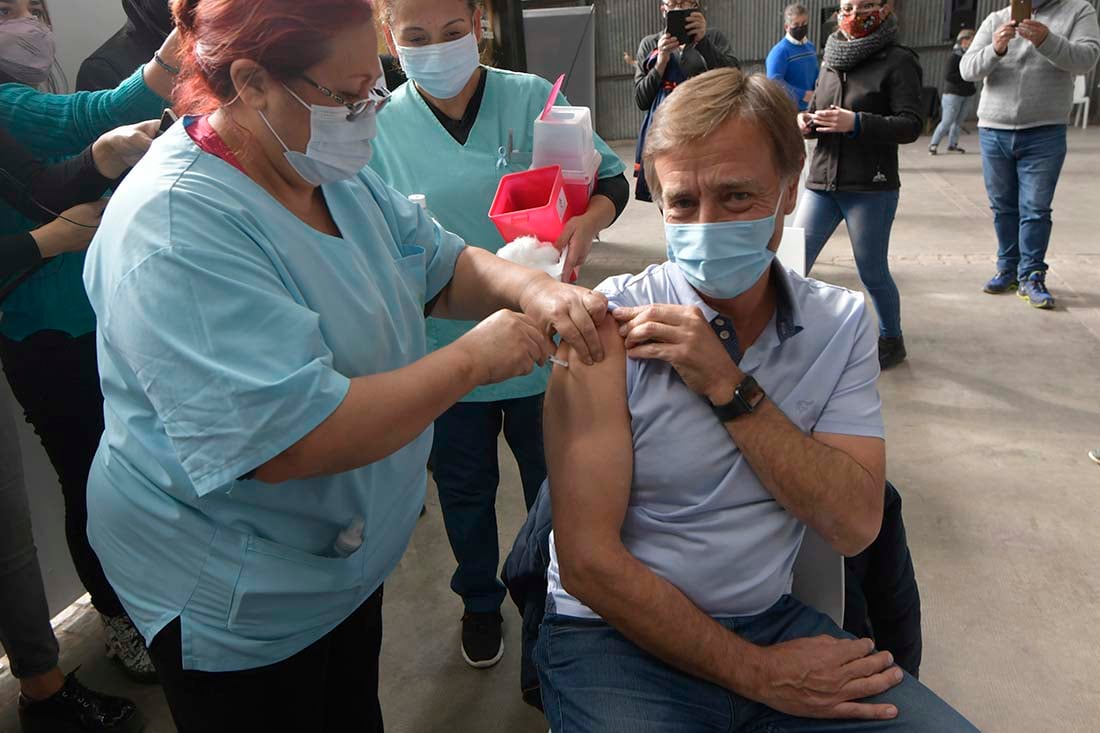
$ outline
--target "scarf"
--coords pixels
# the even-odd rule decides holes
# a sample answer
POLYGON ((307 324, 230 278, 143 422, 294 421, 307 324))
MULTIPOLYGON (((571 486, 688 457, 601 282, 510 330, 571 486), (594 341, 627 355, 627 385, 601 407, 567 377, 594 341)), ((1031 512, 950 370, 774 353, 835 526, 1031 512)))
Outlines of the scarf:
POLYGON ((859 39, 849 39, 840 29, 828 37, 824 54, 825 63, 837 71, 844 72, 857 66, 870 56, 895 43, 898 36, 898 21, 892 13, 874 33, 859 39))

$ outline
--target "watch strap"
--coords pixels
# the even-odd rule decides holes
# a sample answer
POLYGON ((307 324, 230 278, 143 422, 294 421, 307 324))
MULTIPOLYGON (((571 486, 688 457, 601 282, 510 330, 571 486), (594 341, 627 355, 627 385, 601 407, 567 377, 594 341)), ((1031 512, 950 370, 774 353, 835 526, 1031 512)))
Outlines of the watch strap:
POLYGON ((728 422, 753 413, 766 396, 764 391, 752 376, 748 376, 737 386, 732 400, 727 404, 715 406, 712 408, 719 419, 723 422, 728 422))

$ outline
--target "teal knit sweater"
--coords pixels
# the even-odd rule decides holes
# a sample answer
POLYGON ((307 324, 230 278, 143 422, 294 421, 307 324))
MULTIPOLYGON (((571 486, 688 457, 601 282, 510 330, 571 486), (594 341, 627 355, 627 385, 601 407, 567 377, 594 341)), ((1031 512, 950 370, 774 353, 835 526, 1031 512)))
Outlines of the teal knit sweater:
MULTIPOLYGON (((114 89, 65 95, 46 94, 20 84, 0 84, 0 125, 43 162, 56 162, 80 153, 103 133, 119 126, 159 118, 167 103, 145 85, 141 68, 114 89)), ((17 341, 43 330, 57 330, 75 337, 95 330, 95 316, 86 296, 82 278, 84 253, 71 253, 55 257, 16 289, 1 303, 0 334, 17 341)), ((6 235, 28 231, 36 225, 0 200, 0 234, 6 235)))

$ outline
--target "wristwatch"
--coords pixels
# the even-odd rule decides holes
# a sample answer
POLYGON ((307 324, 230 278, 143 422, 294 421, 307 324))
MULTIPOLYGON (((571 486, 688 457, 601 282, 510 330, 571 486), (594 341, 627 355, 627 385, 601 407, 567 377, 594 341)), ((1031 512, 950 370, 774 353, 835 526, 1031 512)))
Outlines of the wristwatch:
POLYGON ((733 399, 729 403, 711 407, 722 423, 733 421, 740 417, 753 413, 767 395, 752 376, 746 376, 744 380, 736 387, 733 399))

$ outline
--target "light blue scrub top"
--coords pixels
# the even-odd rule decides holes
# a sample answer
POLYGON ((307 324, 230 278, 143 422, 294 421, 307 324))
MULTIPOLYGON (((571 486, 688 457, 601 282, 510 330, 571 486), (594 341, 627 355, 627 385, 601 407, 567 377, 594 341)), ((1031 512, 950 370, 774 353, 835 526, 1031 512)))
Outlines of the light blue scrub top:
POLYGON ((351 378, 402 368, 426 355, 423 306, 449 283, 463 245, 367 169, 354 179, 322 187, 342 239, 309 228, 236 168, 196 147, 179 124, 154 144, 113 197, 86 260, 85 283, 98 319, 99 362, 105 401, 106 430, 89 477, 89 537, 112 585, 147 642, 176 617, 181 617, 184 669, 231 671, 276 663, 309 646, 345 619, 382 584, 406 549, 424 499, 431 428, 394 455, 354 471, 276 485, 237 480, 290 447, 330 416, 345 397, 351 378), (333 557, 334 540, 357 515, 366 521, 363 545, 347 559, 333 557))
MULTIPOLYGON (((535 120, 541 113, 553 86, 539 76, 486 68, 487 78, 481 107, 466 144, 461 146, 439 121, 411 82, 398 88, 378 117, 378 136, 371 166, 385 181, 404 194, 425 194, 429 210, 448 230, 461 236, 467 243, 495 252, 506 243, 488 216, 501 176, 530 167, 535 120), (514 149, 519 152, 511 167, 498 168, 499 148, 507 145, 509 130, 513 131, 514 149)), ((525 376, 475 389, 463 401, 483 402, 528 397, 546 392, 550 364, 525 376)), ((428 341, 431 351, 448 345, 473 328, 476 323, 429 318, 428 341)), ((614 152, 597 135, 595 145, 602 158, 598 179, 621 175, 626 167, 614 152)), ((568 105, 564 96, 559 95, 557 105, 568 105)))
MULTIPOLYGON (((633 484, 621 535, 628 552, 678 588, 704 612, 714 617, 748 616, 764 612, 791 589, 793 565, 804 535, 804 525, 775 501, 714 414, 708 402, 689 389, 671 366, 661 361, 627 359, 627 390, 634 454, 633 484)), ((776 265, 772 270, 790 312, 789 325, 776 315, 738 364, 746 374, 754 376, 780 410, 802 431, 884 438, 884 428, 878 391, 877 331, 862 294, 797 275, 776 265)), ((596 288, 608 297, 611 308, 666 303, 698 307, 719 334, 733 329, 696 293, 675 264, 665 262, 638 274, 613 277, 596 288)), ((597 615, 562 588, 553 534, 548 590, 556 613, 594 619, 597 615)))

